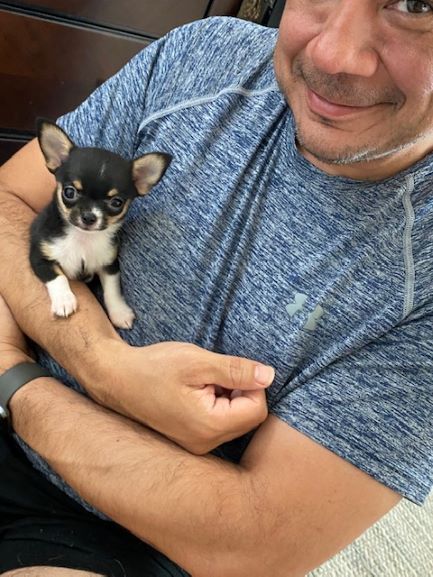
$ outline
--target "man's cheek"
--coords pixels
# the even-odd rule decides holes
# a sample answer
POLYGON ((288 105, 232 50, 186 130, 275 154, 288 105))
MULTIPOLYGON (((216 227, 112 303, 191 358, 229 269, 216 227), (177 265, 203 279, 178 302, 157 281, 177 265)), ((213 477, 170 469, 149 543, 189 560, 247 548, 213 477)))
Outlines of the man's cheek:
POLYGON ((283 41, 285 50, 290 51, 296 51, 304 49, 312 39, 320 35, 326 25, 326 21, 328 17, 326 11, 312 8, 307 12, 305 8, 305 2, 292 1, 288 0, 285 11, 282 17, 279 28, 279 35, 283 41), (303 5, 296 9, 297 4, 303 5), (293 9, 289 5, 294 5, 293 9))

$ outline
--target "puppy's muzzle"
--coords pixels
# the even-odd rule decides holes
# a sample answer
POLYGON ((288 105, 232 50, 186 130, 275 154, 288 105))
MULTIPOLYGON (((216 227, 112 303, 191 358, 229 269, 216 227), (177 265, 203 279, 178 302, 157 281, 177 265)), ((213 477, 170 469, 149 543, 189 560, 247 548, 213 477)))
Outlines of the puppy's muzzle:
POLYGON ((80 213, 79 217, 78 215, 76 226, 84 230, 89 231, 98 231, 104 229, 103 223, 103 219, 96 214, 92 211, 87 210, 80 213))

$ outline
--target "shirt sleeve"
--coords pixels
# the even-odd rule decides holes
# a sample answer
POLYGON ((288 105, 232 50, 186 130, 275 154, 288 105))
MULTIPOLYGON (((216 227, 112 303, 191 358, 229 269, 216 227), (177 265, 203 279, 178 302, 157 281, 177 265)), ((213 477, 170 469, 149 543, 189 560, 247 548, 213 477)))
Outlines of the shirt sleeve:
POLYGON ((57 124, 62 127, 77 146, 88 147, 100 147, 110 150, 130 159, 134 158, 135 144, 135 136, 146 105, 146 91, 151 78, 154 64, 163 47, 164 39, 153 43, 133 57, 120 71, 95 90, 78 108, 58 119, 57 124))
POLYGON ((433 315, 431 310, 430 314, 415 314, 412 318, 361 349, 331 364, 309 381, 284 396, 269 411, 295 428, 342 457, 380 482, 417 504, 423 504, 433 485, 433 315))
POLYGON ((201 78, 200 65, 203 61, 203 49, 212 39, 211 34, 218 35, 228 19, 215 17, 196 21, 174 29, 141 51, 126 64, 119 72, 110 78, 98 88, 75 110, 59 118, 57 122, 62 127, 77 146, 88 147, 98 147, 113 151, 129 159, 133 159, 140 143, 140 126, 145 119, 162 109, 169 109, 177 104, 179 99, 186 98, 196 84, 200 85, 201 78))
POLYGON ((143 119, 155 112, 162 103, 167 104, 173 96, 167 88, 167 80, 175 69, 182 76, 182 63, 188 54, 191 37, 197 36, 205 25, 200 21, 171 30, 166 36, 153 42, 137 54, 116 74, 110 78, 99 87, 76 109, 58 119, 57 123, 62 127, 78 147, 100 147, 117 153, 131 160, 136 156, 136 149, 139 144, 139 128, 143 119))

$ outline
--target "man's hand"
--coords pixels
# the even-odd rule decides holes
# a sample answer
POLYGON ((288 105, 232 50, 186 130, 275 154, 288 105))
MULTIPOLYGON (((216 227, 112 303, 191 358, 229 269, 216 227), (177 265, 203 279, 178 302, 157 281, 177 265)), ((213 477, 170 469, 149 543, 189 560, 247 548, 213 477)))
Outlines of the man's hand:
POLYGON ((120 413, 138 421, 156 430, 191 452, 197 454, 204 454, 221 444, 254 429, 267 418, 265 389, 274 379, 273 369, 247 359, 213 353, 192 344, 173 342, 166 342, 144 347, 132 347, 122 342, 113 340, 109 343, 105 342, 100 353, 101 359, 105 359, 106 367, 101 369, 106 378, 100 379, 101 375, 93 375, 102 384, 97 388, 89 383, 88 390, 98 402, 120 413))
POLYGON ((201 453, 257 427, 266 417, 267 412, 264 389, 273 378, 273 370, 263 386, 256 384, 254 374, 257 362, 214 354, 191 345, 176 343, 165 343, 143 348, 130 347, 121 341, 103 310, 86 286, 74 282, 74 289, 80 305, 79 310, 69 319, 52 319, 49 312, 49 303, 45 288, 31 271, 28 256, 28 231, 35 212, 39 211, 50 201, 55 185, 54 177, 48 172, 36 138, 24 147, 0 169, 0 235, 4 242, 0 242, 0 256, 5 265, 0 276, 0 290, 25 333, 53 356, 58 362, 86 388, 90 396, 106 406, 138 421, 147 424, 191 451, 201 453), (243 390, 231 399, 224 391, 243 390))
MULTIPOLYGON (((121 341, 113 339, 105 343, 105 350, 100 352, 101 364, 105 363, 107 379, 95 372, 88 388, 91 395, 100 403, 116 411, 151 427, 195 454, 204 454, 226 441, 236 438, 260 425, 267 417, 265 389, 273 380, 274 373, 272 369, 247 359, 217 354, 187 343, 167 342, 145 347, 132 347, 121 341)), ((0 295, 0 374, 20 362, 31 360, 27 343, 3 298, 0 295)))

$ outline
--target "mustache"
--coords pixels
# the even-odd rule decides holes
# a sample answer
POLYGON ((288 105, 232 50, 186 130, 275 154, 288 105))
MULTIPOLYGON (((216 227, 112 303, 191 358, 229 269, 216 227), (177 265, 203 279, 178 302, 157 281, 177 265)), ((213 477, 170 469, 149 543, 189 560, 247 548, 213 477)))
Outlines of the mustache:
POLYGON ((358 107, 364 107, 382 104, 392 104, 399 108, 405 101, 405 95, 397 88, 388 88, 366 87, 365 80, 359 79, 353 75, 342 73, 331 75, 314 68, 298 57, 293 64, 293 73, 295 77, 304 81, 308 88, 323 98, 333 103, 349 106, 358 107))

